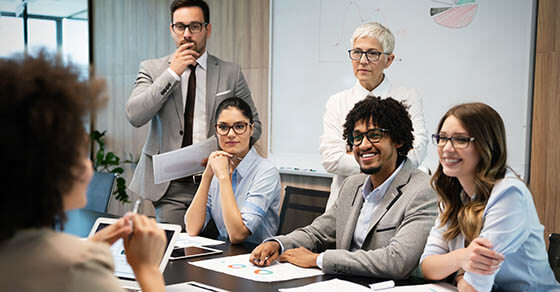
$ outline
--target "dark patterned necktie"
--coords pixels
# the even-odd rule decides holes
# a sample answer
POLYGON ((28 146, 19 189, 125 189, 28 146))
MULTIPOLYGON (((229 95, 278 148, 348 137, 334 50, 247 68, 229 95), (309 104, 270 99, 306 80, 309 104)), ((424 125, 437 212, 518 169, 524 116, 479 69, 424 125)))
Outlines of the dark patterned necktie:
POLYGON ((197 64, 189 66, 189 68, 191 70, 188 82, 188 86, 185 105, 184 116, 184 133, 181 147, 192 145, 193 139, 193 128, 194 110, 196 91, 196 76, 195 71, 197 64))

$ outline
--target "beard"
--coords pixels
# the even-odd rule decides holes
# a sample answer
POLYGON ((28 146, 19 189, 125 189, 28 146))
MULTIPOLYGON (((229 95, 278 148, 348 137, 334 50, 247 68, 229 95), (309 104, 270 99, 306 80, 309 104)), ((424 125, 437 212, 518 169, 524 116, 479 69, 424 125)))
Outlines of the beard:
POLYGON ((361 172, 366 174, 371 175, 376 173, 380 171, 381 170, 381 166, 377 166, 379 167, 372 167, 368 168, 360 167, 361 172))

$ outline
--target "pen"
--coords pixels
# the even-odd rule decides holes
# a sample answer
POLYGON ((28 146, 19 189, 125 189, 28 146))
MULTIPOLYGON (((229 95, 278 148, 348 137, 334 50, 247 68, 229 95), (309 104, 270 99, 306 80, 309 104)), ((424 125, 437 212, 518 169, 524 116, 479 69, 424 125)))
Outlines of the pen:
MULTIPOLYGON (((133 214, 138 214, 140 203, 141 205, 142 200, 140 198, 136 200, 132 211, 133 214)), ((131 231, 131 235, 132 235, 134 226, 132 220, 129 221, 131 231)))

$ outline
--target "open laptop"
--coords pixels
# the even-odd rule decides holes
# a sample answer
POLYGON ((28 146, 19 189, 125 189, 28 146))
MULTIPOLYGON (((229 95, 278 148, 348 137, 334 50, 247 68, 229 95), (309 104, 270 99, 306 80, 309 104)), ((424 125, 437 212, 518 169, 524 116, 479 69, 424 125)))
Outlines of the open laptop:
MULTIPOLYGON (((131 267, 127 262, 124 247, 124 242, 121 238, 113 244, 110 249, 114 259, 115 265, 115 275, 119 280, 122 287, 133 291, 140 291, 139 284, 135 281, 135 276, 131 267)), ((173 249, 175 241, 181 230, 181 226, 173 224, 166 224, 158 223, 159 227, 164 230, 167 238, 167 244, 159 266, 159 271, 163 273, 168 262, 173 249)), ((96 221, 89 234, 90 237, 100 230, 116 222, 119 219, 99 217, 96 221)))

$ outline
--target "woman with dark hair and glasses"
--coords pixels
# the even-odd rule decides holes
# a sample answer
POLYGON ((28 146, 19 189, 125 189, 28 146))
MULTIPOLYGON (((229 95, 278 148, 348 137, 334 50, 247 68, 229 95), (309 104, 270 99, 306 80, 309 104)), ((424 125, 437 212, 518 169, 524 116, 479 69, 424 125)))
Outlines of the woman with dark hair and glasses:
POLYGON ((233 243, 239 243, 244 241, 259 243, 265 239, 276 235, 279 223, 280 192, 281 188, 279 172, 271 162, 261 157, 252 146, 250 141, 253 131, 253 116, 250 106, 240 98, 230 97, 221 102, 217 109, 216 116, 216 133, 220 150, 210 154, 206 168, 202 175, 202 179, 195 196, 185 215, 185 221, 186 229, 189 235, 198 235, 212 218, 219 232, 220 238, 227 239, 233 243))
POLYGON ((525 184, 506 164, 507 157, 505 128, 502 120, 498 113, 488 105, 481 103, 468 103, 453 107, 440 120, 437 133, 431 136, 439 154, 439 165, 432 179, 432 185, 438 194, 440 214, 428 238, 425 249, 420 261, 423 274, 427 279, 440 280, 454 274, 459 291, 489 291, 496 289, 503 291, 547 291, 560 288, 549 265, 543 235, 544 227, 540 223, 531 194, 525 184))

